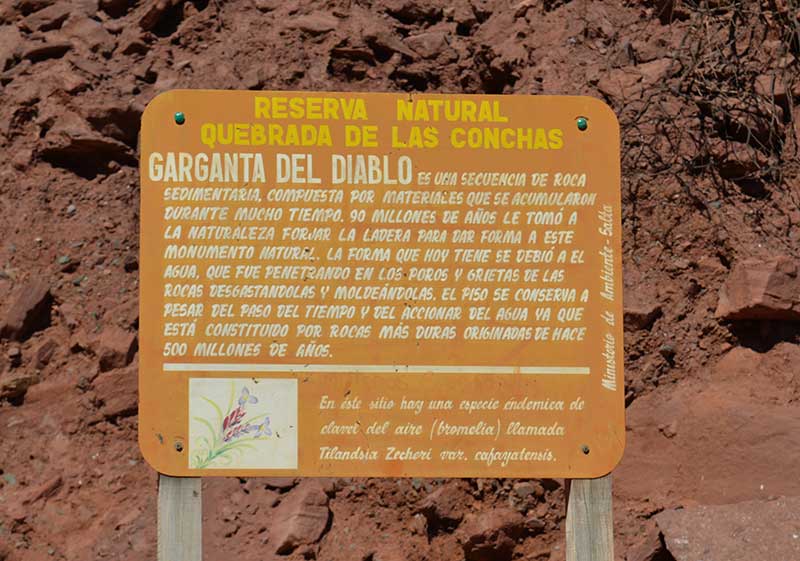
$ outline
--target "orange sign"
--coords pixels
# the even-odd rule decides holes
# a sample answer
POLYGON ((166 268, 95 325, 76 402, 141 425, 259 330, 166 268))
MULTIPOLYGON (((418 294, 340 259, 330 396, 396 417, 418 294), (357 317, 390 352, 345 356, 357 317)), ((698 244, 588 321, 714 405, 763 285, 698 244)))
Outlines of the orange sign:
POLYGON ((145 111, 141 135, 141 285, 139 442, 144 457, 159 472, 174 475, 592 477, 607 474, 620 460, 624 446, 619 130, 613 111, 596 99, 581 97, 434 95, 230 91, 172 91, 156 97, 145 111))

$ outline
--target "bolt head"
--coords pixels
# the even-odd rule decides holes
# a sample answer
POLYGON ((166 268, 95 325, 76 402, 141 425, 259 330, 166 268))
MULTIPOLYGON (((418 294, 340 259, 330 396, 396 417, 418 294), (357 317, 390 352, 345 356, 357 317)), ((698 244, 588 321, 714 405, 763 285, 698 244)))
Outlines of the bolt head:
POLYGON ((580 131, 584 131, 587 130, 588 126, 588 120, 584 117, 579 117, 576 122, 577 126, 577 127, 580 131))
POLYGON ((175 123, 179 125, 185 124, 186 118, 183 112, 176 112, 174 116, 175 123))

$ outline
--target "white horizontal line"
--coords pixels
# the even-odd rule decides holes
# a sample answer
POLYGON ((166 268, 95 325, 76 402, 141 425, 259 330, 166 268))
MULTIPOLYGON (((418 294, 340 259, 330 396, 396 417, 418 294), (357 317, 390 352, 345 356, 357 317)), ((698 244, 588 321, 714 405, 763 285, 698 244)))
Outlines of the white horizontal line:
POLYGON ((286 372, 290 373, 311 372, 366 373, 399 373, 420 374, 429 373, 452 374, 468 373, 485 374, 567 375, 588 375, 591 370, 587 367, 538 366, 464 366, 430 365, 349 365, 327 364, 249 364, 212 363, 164 363, 163 371, 215 371, 238 372, 286 372))

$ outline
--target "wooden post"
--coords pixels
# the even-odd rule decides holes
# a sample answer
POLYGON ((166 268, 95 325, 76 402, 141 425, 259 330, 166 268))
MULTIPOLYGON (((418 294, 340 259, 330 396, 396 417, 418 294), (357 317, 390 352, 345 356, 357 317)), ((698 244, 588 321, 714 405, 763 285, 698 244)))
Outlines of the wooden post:
POLYGON ((610 474, 598 479, 579 479, 571 480, 568 490, 566 529, 566 561, 614 561, 613 544, 612 483, 610 474))
POLYGON ((202 523, 201 478, 173 477, 159 474, 157 556, 158 561, 202 561, 202 523))

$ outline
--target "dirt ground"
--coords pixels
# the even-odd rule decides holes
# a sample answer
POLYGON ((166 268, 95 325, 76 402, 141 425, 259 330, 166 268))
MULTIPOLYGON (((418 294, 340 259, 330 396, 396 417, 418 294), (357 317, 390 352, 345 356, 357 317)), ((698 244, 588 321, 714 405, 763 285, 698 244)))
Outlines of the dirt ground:
MULTIPOLYGON (((140 459, 137 444, 138 217, 137 136, 142 109, 157 93, 174 88, 440 92, 591 95, 608 102, 619 116, 622 132, 627 438, 626 456, 614 476, 616 558, 640 561, 672 560, 654 520, 661 511, 800 495, 800 242, 800 4, 795 0, 454 0, 326 0, 1 0, 0 15, 0 561, 154 559, 156 530, 156 474, 140 459)), ((336 561, 564 559, 564 482, 555 480, 283 480, 230 478, 203 481, 205 560, 315 559, 336 561), (295 537, 280 540, 287 516, 296 520, 295 537)))

